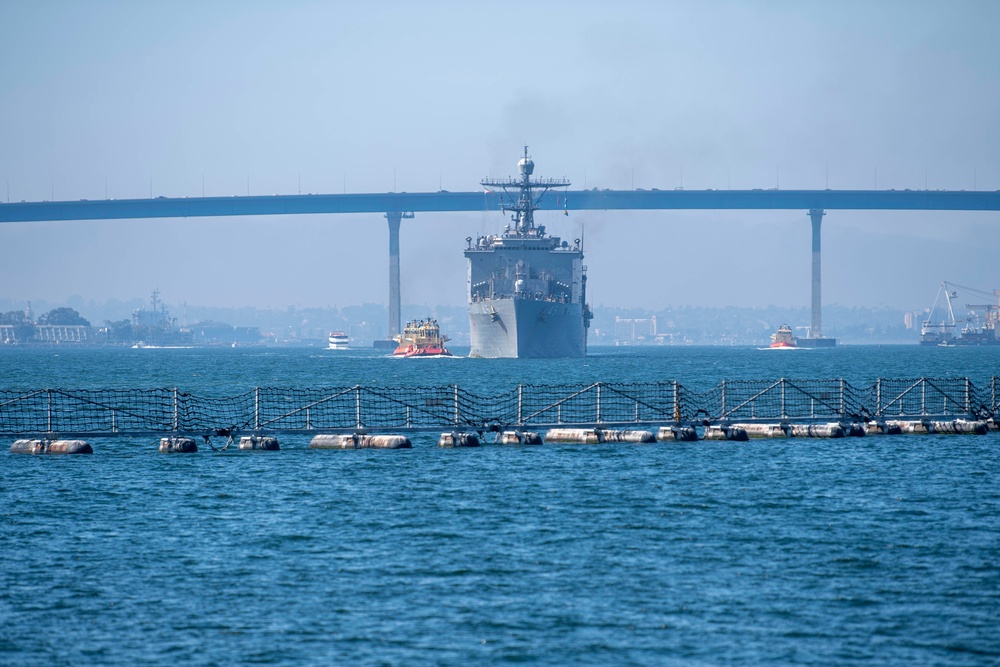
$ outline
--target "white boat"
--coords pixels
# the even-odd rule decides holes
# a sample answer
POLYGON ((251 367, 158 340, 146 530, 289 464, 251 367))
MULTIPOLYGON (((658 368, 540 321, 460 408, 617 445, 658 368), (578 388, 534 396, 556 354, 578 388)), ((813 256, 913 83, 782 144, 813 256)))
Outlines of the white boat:
POLYGON ((329 335, 328 349, 335 350, 347 350, 349 341, 347 334, 341 331, 332 331, 329 335))

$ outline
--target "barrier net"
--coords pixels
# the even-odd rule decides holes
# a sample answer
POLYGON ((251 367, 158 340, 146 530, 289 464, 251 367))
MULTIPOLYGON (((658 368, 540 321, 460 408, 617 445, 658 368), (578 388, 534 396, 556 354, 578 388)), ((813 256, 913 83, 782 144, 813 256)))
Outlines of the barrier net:
POLYGON ((597 383, 586 385, 518 385, 497 395, 481 396, 455 385, 431 387, 256 388, 232 397, 199 397, 176 388, 146 389, 72 389, 0 390, 0 433, 14 435, 46 434, 229 433, 256 431, 290 432, 374 430, 400 430, 534 428, 562 425, 636 425, 795 421, 861 421, 873 419, 990 418, 1000 413, 1000 377, 978 388, 967 378, 879 379, 870 386, 856 387, 843 380, 757 380, 723 381, 703 393, 689 391, 677 382, 647 383, 597 383))

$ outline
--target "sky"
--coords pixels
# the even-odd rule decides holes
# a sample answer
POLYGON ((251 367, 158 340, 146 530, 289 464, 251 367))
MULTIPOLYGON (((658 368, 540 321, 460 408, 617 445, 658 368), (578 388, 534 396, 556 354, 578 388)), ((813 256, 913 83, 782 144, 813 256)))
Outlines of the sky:
MULTIPOLYGON (((69 2, 0 0, 0 188, 2 201, 399 191, 476 191, 482 178, 509 176, 527 143, 539 176, 568 177, 575 188, 1000 189, 1000 47, 995 39, 1000 3, 991 1, 519 2, 330 2, 284 1, 69 2)), ((65 302, 144 297, 157 287, 167 304, 274 307, 345 306, 388 300, 387 228, 383 216, 367 214, 0 224, 0 298, 65 302)), ((537 216, 551 234, 584 239, 592 305, 636 307, 809 305, 810 295, 810 227, 807 211, 588 211, 537 216)), ((823 302, 850 306, 929 307, 942 280, 988 290, 1000 288, 1000 213, 829 211, 823 223, 823 302)), ((421 215, 404 221, 401 233, 402 300, 407 304, 459 305, 465 302, 465 237, 500 231, 507 220, 497 211, 421 215)))

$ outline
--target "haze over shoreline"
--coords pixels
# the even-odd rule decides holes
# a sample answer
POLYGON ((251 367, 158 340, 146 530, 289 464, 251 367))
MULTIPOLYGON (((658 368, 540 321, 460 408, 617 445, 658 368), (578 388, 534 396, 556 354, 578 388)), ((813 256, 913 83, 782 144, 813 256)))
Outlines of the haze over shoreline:
MULTIPOLYGON (((808 331, 810 312, 807 306, 792 307, 770 306, 760 308, 683 306, 657 309, 597 306, 588 339, 592 346, 623 344, 765 344, 778 326, 789 323, 800 337, 808 331)), ((372 303, 340 308, 334 307, 236 308, 166 304, 166 313, 178 326, 189 327, 204 323, 256 328, 280 341, 296 341, 323 346, 330 330, 344 330, 359 344, 370 345, 371 341, 388 337, 388 310, 385 305, 372 303)), ((915 343, 919 337, 919 322, 925 315, 925 309, 907 311, 890 307, 867 308, 829 304, 824 307, 824 329, 845 343, 915 343), (905 326, 908 312, 910 327, 905 326)), ((131 321, 136 311, 149 312, 149 300, 134 299, 128 302, 110 300, 101 304, 70 298, 68 305, 31 301, 31 310, 35 317, 59 307, 73 308, 97 330, 110 323, 131 321)), ((468 344, 469 324, 466 306, 404 304, 402 308, 403 321, 431 316, 438 319, 444 332, 458 345, 468 344)), ((0 299, 0 314, 25 310, 26 302, 0 299)))

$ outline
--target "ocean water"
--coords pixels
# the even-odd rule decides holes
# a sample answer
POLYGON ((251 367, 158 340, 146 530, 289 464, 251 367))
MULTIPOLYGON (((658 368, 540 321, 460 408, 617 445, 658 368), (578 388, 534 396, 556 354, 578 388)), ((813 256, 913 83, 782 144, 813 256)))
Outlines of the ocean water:
MULTIPOLYGON (((417 434, 411 451, 310 451, 307 436, 283 436, 281 452, 203 451, 195 455, 159 455, 149 438, 94 439, 92 457, 37 457, 0 454, 0 665, 242 664, 833 665, 1000 665, 1000 433, 984 436, 875 436, 829 441, 811 439, 642 445, 436 448, 436 434, 417 434)), ((923 349, 913 346, 770 351, 741 348, 597 348, 586 360, 391 359, 366 350, 0 350, 0 384, 4 388, 176 387, 200 395, 232 395, 256 386, 459 386, 483 392, 518 384, 668 381, 703 390, 726 378, 843 378, 860 386, 880 377, 971 377, 977 385, 1000 373, 1000 349, 923 349)))

